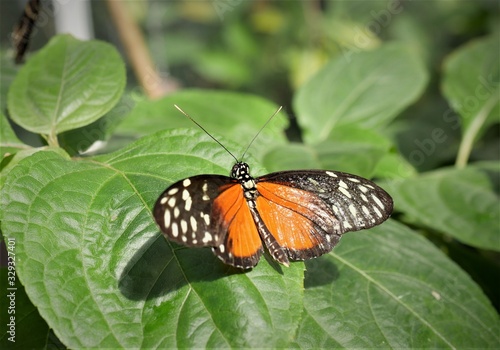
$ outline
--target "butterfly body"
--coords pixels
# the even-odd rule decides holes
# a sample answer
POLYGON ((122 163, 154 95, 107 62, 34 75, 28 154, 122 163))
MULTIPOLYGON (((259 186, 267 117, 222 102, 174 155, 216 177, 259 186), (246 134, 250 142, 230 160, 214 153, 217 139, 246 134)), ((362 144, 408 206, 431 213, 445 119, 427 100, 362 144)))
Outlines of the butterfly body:
POLYGON ((246 163, 238 162, 232 168, 230 177, 219 175, 199 175, 178 181, 165 190, 158 199, 154 208, 154 216, 158 225, 168 239, 190 247, 212 247, 213 252, 226 264, 245 269, 254 267, 258 262, 265 246, 273 259, 287 266, 290 260, 304 260, 320 256, 331 251, 343 233, 372 227, 385 221, 392 213, 393 203, 391 198, 385 191, 369 180, 350 174, 332 171, 316 170, 284 171, 253 178, 246 163))

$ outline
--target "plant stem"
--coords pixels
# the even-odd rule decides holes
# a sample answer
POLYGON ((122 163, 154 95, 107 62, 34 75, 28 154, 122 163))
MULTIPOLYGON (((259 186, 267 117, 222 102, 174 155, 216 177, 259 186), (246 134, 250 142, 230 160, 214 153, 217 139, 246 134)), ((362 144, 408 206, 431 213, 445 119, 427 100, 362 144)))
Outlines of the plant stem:
POLYGON ((466 130, 459 148, 455 164, 455 168, 456 167, 460 169, 466 167, 473 145, 474 141, 481 128, 484 124, 487 118, 491 111, 495 106, 498 102, 500 98, 500 94, 497 92, 495 92, 474 117, 472 122, 466 130))

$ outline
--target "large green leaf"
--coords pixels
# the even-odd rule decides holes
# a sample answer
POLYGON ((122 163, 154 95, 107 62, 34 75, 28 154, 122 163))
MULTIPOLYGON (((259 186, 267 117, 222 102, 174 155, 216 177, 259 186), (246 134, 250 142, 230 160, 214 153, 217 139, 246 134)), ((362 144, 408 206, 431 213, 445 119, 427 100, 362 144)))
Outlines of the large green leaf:
POLYGON ((498 315, 478 286, 459 268, 429 242, 404 226, 391 220, 380 226, 365 232, 348 233, 337 247, 326 257, 308 262, 305 282, 304 311, 296 340, 302 348, 457 348, 497 348, 500 343, 500 324, 498 315))
POLYGON ((310 143, 315 143, 325 140, 337 125, 356 124, 370 128, 382 126, 386 124, 417 99, 422 93, 427 81, 427 73, 422 63, 410 49, 400 45, 385 45, 378 49, 368 52, 362 52, 336 58, 319 71, 315 76, 302 86, 294 97, 294 107, 297 114, 297 119, 304 131, 305 140, 310 143))
POLYGON ((454 52, 446 59, 444 67, 443 92, 453 109, 458 112, 461 118, 463 131, 466 133, 471 128, 475 129, 474 135, 488 126, 495 122, 500 122, 500 92, 498 83, 500 76, 500 42, 497 34, 488 37, 470 42, 454 52))
POLYGON ((443 169, 427 173, 417 177, 391 181, 384 184, 393 196, 396 210, 403 212, 407 220, 414 223, 422 224, 451 236, 466 244, 486 249, 500 251, 500 200, 498 196, 492 189, 491 183, 485 174, 473 168, 467 168, 462 170, 454 169, 443 169))
POLYGON ((98 41, 82 42, 68 35, 55 36, 43 49, 34 55, 18 73, 9 90, 7 103, 10 117, 19 125, 32 132, 53 135, 89 124, 99 118, 112 108, 119 99, 125 86, 125 70, 124 65, 117 51, 109 44, 98 41))
MULTIPOLYGON (((303 263, 298 263, 284 269, 263 259, 256 268, 247 273, 227 267, 215 257, 209 249, 187 249, 166 241, 154 223, 151 209, 157 197, 172 181, 201 172, 225 174, 233 160, 202 131, 185 130, 158 133, 142 140, 119 152, 91 159, 71 160, 50 151, 38 152, 22 160, 9 172, 1 194, 1 228, 5 237, 15 238, 18 259, 17 274, 33 304, 64 344, 72 348, 89 347, 153 348, 198 347, 287 347, 301 317, 303 263)), ((241 152, 241 147, 224 140, 227 145, 241 152)), ((263 172, 256 164, 255 173, 263 172)))
MULTIPOLYGON (((117 129, 118 135, 139 137, 164 129, 182 127, 198 128, 195 124, 179 112, 173 105, 177 105, 194 119, 210 133, 218 133, 228 138, 239 142, 242 147, 246 147, 277 109, 278 106, 260 97, 254 95, 221 91, 210 91, 193 89, 180 91, 154 101, 140 101, 117 129)), ((268 150, 271 144, 283 144, 286 139, 284 129, 288 125, 283 111, 276 115, 256 139, 250 150, 254 154, 261 154, 268 150)), ((230 148, 235 157, 240 157, 243 155, 230 148)))

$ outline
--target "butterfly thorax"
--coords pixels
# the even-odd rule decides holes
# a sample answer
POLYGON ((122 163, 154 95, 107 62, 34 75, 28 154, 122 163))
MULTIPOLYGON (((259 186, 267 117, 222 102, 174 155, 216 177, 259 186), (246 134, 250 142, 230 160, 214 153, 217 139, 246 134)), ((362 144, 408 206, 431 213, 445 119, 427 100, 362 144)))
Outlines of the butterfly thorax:
POLYGON ((257 198, 259 194, 256 187, 256 183, 254 178, 250 174, 250 170, 248 164, 243 162, 237 162, 233 167, 231 173, 231 177, 237 180, 241 185, 243 189, 245 198, 249 201, 253 201, 257 198))

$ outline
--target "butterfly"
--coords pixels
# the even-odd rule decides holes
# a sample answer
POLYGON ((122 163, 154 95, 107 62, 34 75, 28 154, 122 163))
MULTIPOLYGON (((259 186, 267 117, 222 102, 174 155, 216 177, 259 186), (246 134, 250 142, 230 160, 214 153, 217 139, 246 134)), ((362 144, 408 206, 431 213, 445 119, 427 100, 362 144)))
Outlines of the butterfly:
MULTIPOLYGON (((382 223, 392 214, 393 200, 387 192, 371 181, 355 175, 337 171, 321 170, 297 170, 276 172, 253 178, 248 164, 237 160, 232 169, 229 177, 221 175, 199 175, 183 179, 171 185, 159 197, 153 209, 153 215, 158 226, 168 239, 189 247, 211 247, 215 255, 226 264, 243 269, 248 269, 257 265, 265 248, 274 260, 288 267, 291 260, 305 260, 318 257, 331 251, 345 232, 366 229, 382 223)), ((191 118, 176 106, 182 113, 191 118)))

